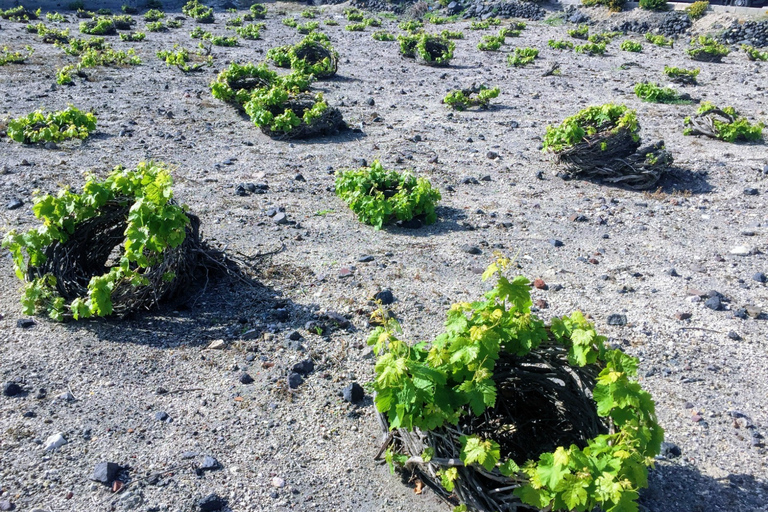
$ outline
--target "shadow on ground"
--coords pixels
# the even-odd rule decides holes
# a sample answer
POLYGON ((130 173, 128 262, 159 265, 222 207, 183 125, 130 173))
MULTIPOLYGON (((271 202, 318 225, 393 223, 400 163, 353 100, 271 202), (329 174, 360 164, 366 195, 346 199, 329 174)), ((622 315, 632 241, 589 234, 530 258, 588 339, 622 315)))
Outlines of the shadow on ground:
POLYGON ((738 475, 732 474, 722 479, 716 479, 702 474, 694 467, 681 465, 671 462, 661 461, 649 475, 649 488, 640 492, 640 511, 651 512, 764 512, 768 509, 768 483, 758 481, 752 475, 738 475))

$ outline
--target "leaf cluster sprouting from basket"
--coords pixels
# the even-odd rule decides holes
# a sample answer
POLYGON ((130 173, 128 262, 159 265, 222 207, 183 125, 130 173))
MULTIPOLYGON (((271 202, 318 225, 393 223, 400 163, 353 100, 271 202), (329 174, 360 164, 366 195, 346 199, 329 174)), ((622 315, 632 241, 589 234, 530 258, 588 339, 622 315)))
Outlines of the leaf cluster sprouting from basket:
POLYGON ((657 183, 664 169, 672 163, 673 159, 664 147, 663 141, 640 149, 639 124, 635 112, 622 105, 606 104, 587 108, 564 120, 560 125, 547 127, 542 150, 554 152, 556 163, 564 165, 566 173, 572 176, 580 176, 596 179, 637 189, 649 188, 657 183))
POLYGON ((730 53, 728 47, 718 42, 714 39, 705 35, 701 35, 696 38, 692 39, 690 43, 690 48, 685 51, 693 60, 708 62, 721 62, 722 58, 730 53))
POLYGON ((33 213, 43 224, 22 234, 12 229, 1 244, 11 252, 17 277, 26 283, 22 303, 26 314, 45 313, 57 320, 127 313, 152 307, 185 287, 193 280, 203 249, 198 236, 199 221, 173 200, 170 172, 163 165, 147 162, 130 171, 118 166, 103 182, 92 176, 88 177, 80 194, 64 188, 56 195, 41 195, 34 199, 33 213))
POLYGON ((8 124, 8 135, 14 141, 28 144, 42 142, 59 142, 69 138, 85 139, 95 130, 97 119, 93 113, 81 111, 75 107, 70 105, 66 110, 47 113, 40 110, 35 111, 25 116, 10 120, 8 124))
POLYGON ((465 110, 472 107, 478 107, 482 109, 487 109, 491 99, 498 97, 501 90, 497 87, 490 88, 483 84, 478 85, 474 84, 470 88, 452 91, 447 94, 442 102, 456 110, 465 110))
POLYGON ((688 135, 702 135, 722 140, 726 142, 749 141, 755 141, 762 139, 762 132, 765 124, 761 122, 753 124, 747 119, 739 114, 732 106, 720 108, 709 102, 702 103, 694 116, 685 118, 684 123, 685 128, 683 134, 688 135))
POLYGON ((396 221, 408 221, 416 217, 422 218, 425 224, 433 224, 437 218, 435 210, 436 203, 442 198, 440 192, 432 186, 426 178, 418 178, 409 172, 400 172, 385 169, 377 159, 368 167, 337 172, 335 186, 336 193, 357 215, 360 221, 380 229, 386 224, 396 221))
POLYGON ((429 343, 408 344, 399 338, 399 326, 392 319, 371 334, 368 341, 377 356, 374 385, 376 406, 390 432, 382 449, 388 462, 418 470, 422 477, 433 482, 445 498, 452 492, 464 503, 481 510, 591 510, 598 506, 606 510, 632 509, 640 488, 647 487, 647 469, 660 449, 663 433, 656 420, 653 399, 636 381, 637 359, 605 346, 605 340, 579 311, 546 324, 531 311, 530 282, 521 275, 509 280, 503 272, 511 262, 502 257, 483 274, 484 279, 496 278, 495 286, 479 302, 454 304, 449 310, 444 332, 429 343))

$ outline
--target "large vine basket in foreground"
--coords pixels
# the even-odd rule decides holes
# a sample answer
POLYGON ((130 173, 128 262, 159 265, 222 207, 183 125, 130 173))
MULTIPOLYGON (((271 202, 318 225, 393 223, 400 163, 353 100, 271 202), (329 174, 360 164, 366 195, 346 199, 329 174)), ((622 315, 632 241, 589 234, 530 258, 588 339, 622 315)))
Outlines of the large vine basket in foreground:
POLYGON ((496 286, 479 302, 454 304, 449 311, 445 332, 429 344, 423 342, 410 346, 398 338, 399 327, 393 320, 373 332, 369 340, 376 354, 375 401, 386 436, 381 452, 393 470, 396 464, 415 472, 442 497, 457 506, 456 510, 499 511, 530 510, 563 510, 592 511, 596 506, 610 512, 637 511, 638 490, 647 486, 647 469, 659 451, 664 432, 657 424, 653 399, 635 380, 638 360, 610 347, 580 312, 552 320, 549 326, 531 312, 530 282, 521 275, 509 281, 502 272, 511 263, 502 257, 485 272, 484 279, 496 276, 496 286))

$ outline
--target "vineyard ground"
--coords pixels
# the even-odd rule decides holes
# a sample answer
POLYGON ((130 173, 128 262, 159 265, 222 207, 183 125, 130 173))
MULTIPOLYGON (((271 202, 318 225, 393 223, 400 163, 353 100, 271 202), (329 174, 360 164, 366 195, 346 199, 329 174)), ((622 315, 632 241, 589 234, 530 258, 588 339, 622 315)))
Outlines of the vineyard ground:
MULTIPOLYGON (((216 492, 233 511, 335 510, 341 511, 396 510, 426 512, 450 510, 427 489, 421 494, 373 459, 382 438, 370 396, 357 404, 346 403, 338 393, 351 382, 368 383, 375 363, 366 341, 372 293, 389 288, 396 299, 390 307, 411 340, 428 340, 438 334, 448 305, 477 298, 485 291, 479 275, 499 251, 516 258, 521 274, 544 280, 550 289, 532 291, 544 319, 582 309, 613 342, 640 359, 641 383, 656 399, 659 421, 683 455, 659 461, 639 502, 647 511, 765 511, 768 495, 765 438, 768 434, 768 287, 753 278, 768 271, 768 152, 764 143, 734 144, 682 136, 682 122, 697 106, 642 103, 631 91, 642 80, 663 81, 663 66, 700 67, 699 86, 684 89, 693 97, 735 107, 753 120, 767 121, 766 67, 735 51, 720 64, 694 63, 685 56, 683 40, 672 49, 654 47, 635 34, 628 37, 644 44, 640 55, 619 51, 619 37, 601 58, 549 49, 548 39, 568 39, 566 28, 535 22, 495 53, 475 49, 484 31, 469 31, 467 21, 428 28, 465 31, 449 68, 424 67, 398 56, 397 43, 372 41, 370 32, 345 32, 341 6, 325 7, 318 20, 341 56, 338 77, 314 85, 342 114, 352 129, 334 137, 281 143, 268 138, 230 106, 212 98, 208 84, 228 62, 261 61, 270 47, 298 42, 302 36, 282 24, 278 8, 298 17, 301 4, 272 4, 261 39, 233 48, 213 47, 214 67, 186 76, 154 55, 177 44, 194 49, 189 18, 181 29, 149 34, 143 43, 126 43, 110 36, 114 49, 134 48, 144 63, 136 68, 93 68, 72 87, 55 86, 56 69, 75 60, 12 22, 0 22, 0 40, 13 50, 36 49, 26 64, 0 67, 0 121, 38 109, 59 110, 71 104, 98 115, 97 133, 84 142, 67 142, 52 150, 0 140, 0 226, 24 230, 36 225, 30 210, 32 191, 54 192, 63 186, 80 187, 87 171, 104 177, 113 167, 151 159, 172 164, 176 198, 201 217, 203 237, 234 255, 274 254, 253 259, 257 276, 251 284, 202 278, 188 304, 127 318, 59 324, 38 317, 32 327, 21 328, 20 286, 6 253, 0 260, 0 380, 21 382, 26 394, 0 398, 0 497, 22 510, 193 510, 198 499, 216 492), (657 190, 644 193, 583 181, 564 181, 540 146, 545 129, 587 105, 618 102, 637 109, 645 143, 664 139, 676 162, 657 190), (416 170, 444 192, 437 224, 413 230, 395 227, 377 231, 360 224, 333 193, 334 171, 378 158, 391 168, 416 170), (448 92, 475 82, 502 88, 490 110, 451 113, 439 100, 448 92), (120 476, 129 486, 117 495, 88 479, 96 463, 110 461, 130 468, 120 476), (539 58, 528 68, 507 68, 504 57, 518 45, 539 48, 539 58), (297 389, 288 389, 285 377, 294 364, 311 358, 316 368, 297 389), (698 296, 714 290, 722 295, 722 308, 710 310, 698 296), (267 193, 237 195, 238 184, 267 183, 267 193), (68 443, 54 452, 43 451, 45 439, 60 432, 68 443), (222 469, 195 474, 205 454, 217 458, 222 469), (750 304, 765 311, 757 318, 737 319, 732 313, 750 304), (267 213, 283 207, 288 223, 276 224, 267 213), (311 320, 329 327, 323 336, 306 327, 311 320), (561 64, 559 76, 541 77, 554 62, 561 64), (625 315, 626 325, 608 325, 609 315, 625 315), (255 379, 250 385, 238 381, 244 371, 255 379), (15 198, 25 202, 22 208, 5 209, 15 198), (296 330, 301 348, 286 338, 296 330), (322 25, 331 16, 340 26, 322 25), (222 339, 224 349, 207 348, 222 339), (165 411, 172 421, 156 420, 165 411)), ((648 15, 642 11, 611 16, 594 8, 588 12, 606 25, 648 15)), ((713 14, 696 23, 694 30, 729 25, 730 15, 713 14)), ((202 28, 230 36, 223 23, 235 14, 216 11, 216 23, 202 28)), ((398 33, 396 21, 383 19, 383 29, 398 33)))

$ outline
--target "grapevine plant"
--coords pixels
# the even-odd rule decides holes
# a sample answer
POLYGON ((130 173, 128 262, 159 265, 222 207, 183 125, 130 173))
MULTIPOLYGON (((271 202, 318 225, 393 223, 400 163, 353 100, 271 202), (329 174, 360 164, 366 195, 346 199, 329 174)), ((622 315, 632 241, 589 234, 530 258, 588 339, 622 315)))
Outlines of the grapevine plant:
POLYGON ((666 37, 660 34, 653 34, 649 32, 644 34, 644 36, 647 41, 657 46, 662 47, 668 47, 672 48, 674 44, 674 40, 666 37))
POLYGON ((437 219, 435 205, 441 198, 440 192, 431 186, 430 182, 424 178, 418 178, 409 172, 400 173, 393 170, 386 170, 379 161, 375 160, 370 167, 365 167, 355 170, 351 169, 337 172, 335 184, 336 194, 349 205, 360 221, 373 226, 376 230, 393 221, 408 221, 418 216, 423 216, 425 224, 433 224, 437 219))
MULTIPOLYGON (((373 331, 368 340, 377 356, 374 385, 376 408, 387 418, 390 429, 434 431, 444 426, 464 424, 494 408, 505 396, 498 396, 494 370, 503 352, 521 360, 544 346, 558 346, 567 351, 567 365, 577 368, 595 365, 600 370, 591 393, 598 414, 611 429, 579 445, 561 446, 530 460, 514 460, 495 439, 482 437, 465 429, 459 438, 461 463, 468 470, 474 469, 492 478, 494 487, 513 492, 524 504, 544 510, 590 511, 597 507, 612 512, 637 511, 638 490, 647 486, 647 467, 653 465, 653 457, 659 453, 664 431, 657 423, 653 398, 636 381, 638 360, 618 350, 606 347, 605 340, 580 312, 552 320, 549 327, 531 311, 530 281, 521 275, 509 280, 503 273, 511 261, 501 258, 484 272, 483 280, 495 278, 495 286, 478 302, 454 304, 448 312, 444 331, 430 343, 423 342, 411 346, 398 338, 399 327, 393 320, 373 331)), ((444 488, 450 492, 460 483, 458 464, 435 461, 444 488)), ((394 463, 404 464, 409 455, 394 452, 390 446, 385 456, 392 469, 394 463)), ((432 460, 433 451, 429 447, 420 458, 426 462, 432 460)))
POLYGON ((692 39, 690 43, 691 47, 686 52, 693 60, 711 62, 720 62, 723 57, 728 55, 731 51, 725 46, 709 36, 701 35, 696 38, 692 39))
POLYGON ((762 139, 762 132, 765 124, 761 122, 753 124, 737 112, 734 108, 729 106, 720 108, 709 102, 702 102, 694 117, 685 117, 684 122, 684 135, 705 135, 728 142, 747 141, 756 141, 762 139))
POLYGON ((605 104, 605 105, 589 107, 566 119, 558 126, 547 126, 546 133, 543 143, 542 151, 550 150, 557 152, 575 146, 586 139, 607 131, 612 134, 616 134, 623 130, 627 131, 635 140, 639 139, 639 126, 635 111, 629 109, 624 105, 605 104))
MULTIPOLYGON (((145 272, 161 261, 164 250, 178 246, 185 240, 185 230, 190 221, 182 207, 172 202, 171 178, 169 172, 161 166, 151 162, 139 164, 135 170, 128 171, 118 166, 104 181, 99 181, 93 176, 88 177, 81 193, 75 193, 65 188, 56 195, 36 196, 32 212, 44 224, 23 234, 12 230, 4 238, 2 246, 11 252, 17 277, 26 283, 22 300, 25 314, 45 312, 53 319, 62 320, 70 315, 74 319, 110 315, 113 311, 113 294, 118 286, 130 284, 133 288, 146 285, 145 272), (49 257, 48 249, 53 245, 64 244, 76 233, 79 227, 100 215, 103 208, 111 204, 130 206, 125 219, 124 240, 120 261, 103 275, 93 275, 88 280, 85 294, 68 302, 60 293, 57 280, 52 274, 37 275, 37 269, 44 265, 49 257)), ((173 281, 174 275, 166 275, 164 279, 173 281)))
POLYGON ((14 141, 28 144, 42 142, 57 142, 71 138, 85 139, 96 127, 96 117, 91 113, 84 113, 75 107, 70 105, 66 110, 48 113, 38 110, 20 118, 10 120, 8 124, 8 136, 14 141))
POLYGON ((746 54, 749 60, 754 61, 768 61, 768 51, 764 52, 759 51, 758 49, 750 45, 742 44, 741 48, 746 54))
POLYGON ((515 48, 514 53, 507 56, 507 61, 508 65, 516 67, 523 67, 533 62, 538 56, 539 50, 535 48, 526 47, 522 48, 515 48))
POLYGON ((5 46, 0 54, 0 66, 2 66, 11 63, 15 64, 19 64, 23 63, 34 53, 34 49, 29 46, 26 46, 27 54, 24 54, 20 52, 12 52, 5 46))
POLYGON ((699 69, 690 70, 676 67, 665 66, 664 73, 672 82, 689 85, 693 85, 697 84, 697 76, 701 73, 699 69))
POLYGON ((621 43, 620 48, 621 50, 625 51, 639 53, 637 52, 642 52, 642 43, 636 42, 630 40, 626 40, 621 43))
POLYGON ((472 107, 478 107, 482 109, 488 108, 491 99, 498 97, 500 90, 498 87, 489 88, 483 84, 468 89, 451 91, 443 100, 444 103, 456 110, 465 110, 472 107))
POLYGON ((637 97, 644 101, 655 103, 680 104, 689 104, 690 100, 685 99, 678 94, 674 89, 667 87, 663 87, 659 85, 648 82, 642 82, 635 85, 634 91, 637 97))

